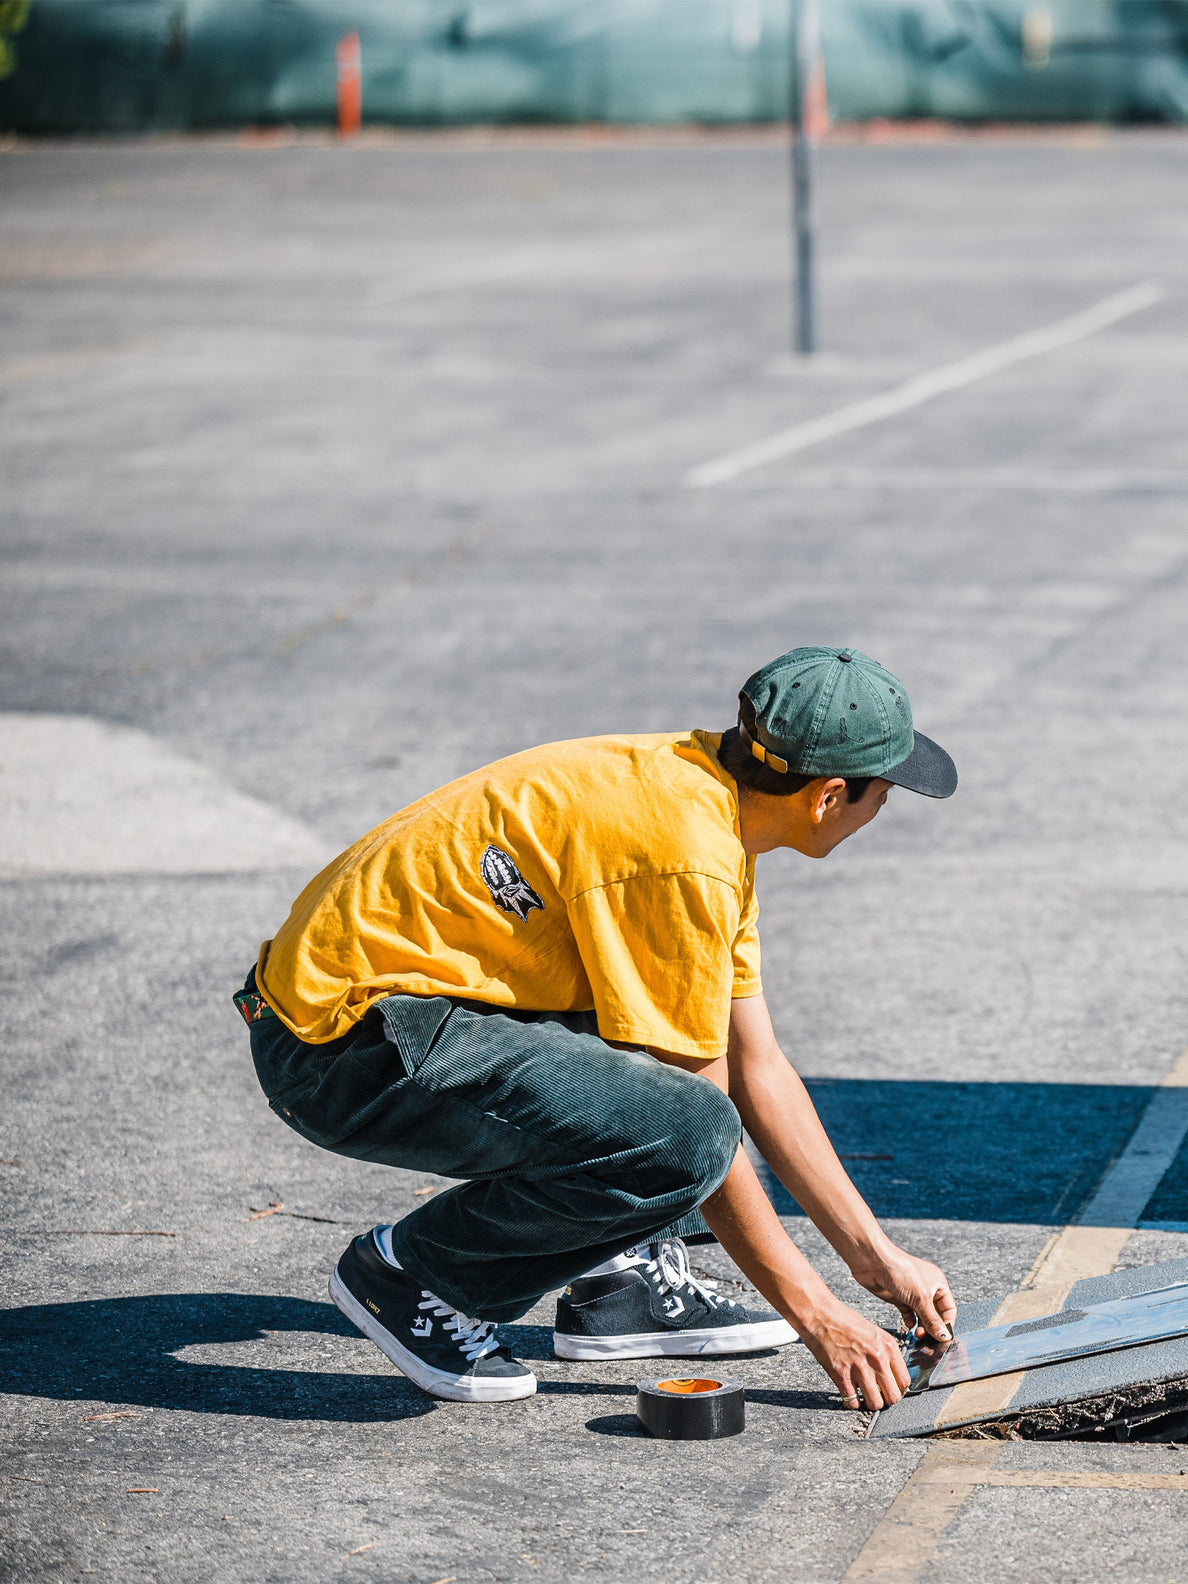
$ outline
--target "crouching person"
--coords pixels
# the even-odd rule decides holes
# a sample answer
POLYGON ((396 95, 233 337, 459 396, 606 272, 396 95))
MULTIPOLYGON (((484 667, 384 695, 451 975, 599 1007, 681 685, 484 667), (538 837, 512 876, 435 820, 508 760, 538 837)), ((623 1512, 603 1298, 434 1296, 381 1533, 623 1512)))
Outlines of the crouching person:
POLYGON ((329 1279, 333 1302, 408 1376, 433 1396, 476 1402, 528 1397, 537 1380, 500 1342, 496 1330, 559 1288, 554 1348, 562 1359, 694 1356, 755 1351, 803 1338, 851 1408, 896 1402, 908 1381, 895 1340, 835 1298, 785 1234, 741 1144, 741 1128, 861 1282, 921 1331, 945 1339, 955 1306, 942 1272, 893 1245, 848 1179, 771 1027, 759 974, 755 856, 784 846, 819 859, 876 816, 894 785, 942 798, 957 784, 949 756, 914 729, 906 693, 895 677, 855 650, 797 649, 766 666, 743 686, 738 725, 721 735, 701 731, 582 739, 530 750, 468 775, 399 812, 340 856, 309 884, 235 998, 250 1026, 254 1065, 273 1110, 309 1141, 343 1155, 461 1179, 394 1225, 376 1227, 345 1250, 329 1279), (758 1313, 723 1297, 691 1273, 684 1238, 715 1236, 775 1311, 758 1313))

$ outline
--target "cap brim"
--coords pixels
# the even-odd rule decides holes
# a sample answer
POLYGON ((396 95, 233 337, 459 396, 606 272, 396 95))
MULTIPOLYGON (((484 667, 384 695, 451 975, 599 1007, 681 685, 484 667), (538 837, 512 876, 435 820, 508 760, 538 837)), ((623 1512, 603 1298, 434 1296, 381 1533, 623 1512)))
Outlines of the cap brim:
POLYGON ((928 797, 946 798, 952 795, 958 784, 957 772, 952 759, 939 745, 919 732, 914 732, 914 749, 905 761, 883 773, 880 778, 928 797))

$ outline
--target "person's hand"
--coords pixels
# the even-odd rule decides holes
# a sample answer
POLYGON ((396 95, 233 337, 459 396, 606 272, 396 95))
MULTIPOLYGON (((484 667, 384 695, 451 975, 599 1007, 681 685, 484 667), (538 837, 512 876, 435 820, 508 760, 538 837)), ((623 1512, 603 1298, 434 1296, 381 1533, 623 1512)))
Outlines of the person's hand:
POLYGON ((873 1411, 900 1401, 911 1381, 899 1347, 892 1336, 835 1299, 810 1319, 798 1318, 798 1328, 803 1341, 834 1382, 847 1409, 873 1411))
POLYGON ((878 1266, 868 1270, 853 1270, 854 1278, 871 1293, 899 1310, 906 1327, 920 1339, 927 1335, 941 1342, 950 1341, 956 1312, 956 1304, 944 1274, 936 1265, 908 1254, 893 1245, 878 1266))

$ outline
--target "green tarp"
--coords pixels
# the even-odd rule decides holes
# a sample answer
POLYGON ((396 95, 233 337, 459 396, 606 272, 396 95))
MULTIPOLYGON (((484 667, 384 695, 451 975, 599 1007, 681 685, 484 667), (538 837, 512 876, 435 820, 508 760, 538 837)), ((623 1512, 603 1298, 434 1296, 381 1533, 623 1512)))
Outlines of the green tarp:
MULTIPOLYGON (((364 121, 415 124, 481 121, 740 122, 784 119, 788 111, 789 0, 144 0, 0 0, 0 127, 30 131, 103 131, 332 122, 335 114, 335 43, 351 29, 362 39, 364 121)), ((820 0, 830 111, 843 118, 938 116, 960 119, 1188 119, 1188 0, 820 0)))

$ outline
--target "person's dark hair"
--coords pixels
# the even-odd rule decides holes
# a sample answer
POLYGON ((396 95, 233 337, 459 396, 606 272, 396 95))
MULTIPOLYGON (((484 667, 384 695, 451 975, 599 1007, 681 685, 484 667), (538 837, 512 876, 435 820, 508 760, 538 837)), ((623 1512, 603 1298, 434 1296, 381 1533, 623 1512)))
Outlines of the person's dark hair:
MULTIPOLYGON (((794 795, 815 779, 821 778, 792 772, 781 773, 757 760, 737 727, 733 727, 723 733, 718 753, 719 762, 738 783, 758 792, 779 796, 794 795)), ((859 802, 869 787, 873 777, 845 777, 847 802, 859 802)), ((740 722, 751 735, 755 736, 756 716, 753 703, 745 693, 740 693, 740 722)))

